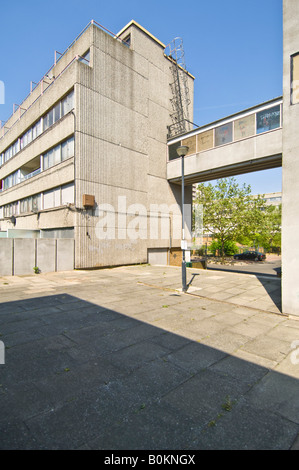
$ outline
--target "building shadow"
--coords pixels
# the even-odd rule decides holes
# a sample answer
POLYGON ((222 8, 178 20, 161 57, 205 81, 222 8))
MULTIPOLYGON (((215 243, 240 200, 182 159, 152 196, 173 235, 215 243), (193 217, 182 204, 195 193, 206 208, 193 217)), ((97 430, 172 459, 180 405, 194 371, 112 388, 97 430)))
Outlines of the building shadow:
MULTIPOLYGON (((0 319, 1 338, 6 346, 5 365, 0 366, 0 437, 0 449, 79 449, 130 450, 253 449, 290 449, 299 431, 298 382, 295 378, 275 371, 227 352, 226 348, 214 348, 164 328, 138 319, 134 313, 128 315, 67 294, 60 294, 1 304, 0 319)), ((161 307, 161 318, 169 319, 177 313, 174 302, 172 311, 161 307)), ((196 312, 199 321, 202 311, 200 298, 196 312)), ((195 328, 201 329, 200 320, 195 328)))
POLYGON ((276 274, 271 274, 261 273, 257 271, 249 271, 234 269, 230 269, 223 267, 219 268, 209 267, 208 270, 210 271, 221 272, 223 271, 229 273, 248 274, 256 276, 256 277, 264 288, 273 304, 278 308, 281 313, 282 311, 281 283, 281 268, 273 268, 274 271, 276 271, 276 274))

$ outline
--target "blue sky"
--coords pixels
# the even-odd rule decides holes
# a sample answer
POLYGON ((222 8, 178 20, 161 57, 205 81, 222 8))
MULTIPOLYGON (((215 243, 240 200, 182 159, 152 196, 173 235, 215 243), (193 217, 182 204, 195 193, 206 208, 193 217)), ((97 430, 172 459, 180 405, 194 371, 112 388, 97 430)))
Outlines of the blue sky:
MULTIPOLYGON (((176 37, 182 37, 184 46, 186 67, 195 77, 195 87, 194 122, 200 126, 247 108, 282 95, 282 0, 198 0, 191 2, 182 2, 182 0, 150 0, 146 2, 138 0, 109 0, 52 0, 48 3, 37 0, 16 0, 2 2, 0 22, 2 59, 0 69, 0 79, 5 85, 5 104, 0 104, 0 119, 4 121, 12 114, 13 103, 20 104, 30 91, 30 81, 39 81, 53 63, 55 50, 63 52, 92 18, 113 32, 116 33, 133 18, 166 45, 176 37)), ((272 170, 244 175, 237 177, 238 182, 250 184, 254 193, 263 193, 281 191, 281 168, 272 170)))

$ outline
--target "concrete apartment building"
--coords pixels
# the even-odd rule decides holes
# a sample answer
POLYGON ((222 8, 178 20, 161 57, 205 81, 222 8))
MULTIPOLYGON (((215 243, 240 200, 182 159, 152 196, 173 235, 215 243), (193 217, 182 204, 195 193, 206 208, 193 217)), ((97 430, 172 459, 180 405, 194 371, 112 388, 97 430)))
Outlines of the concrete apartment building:
MULTIPOLYGON (((282 166, 282 313, 299 315, 299 249, 298 238, 299 228, 298 193, 299 159, 298 127, 299 117, 299 3, 292 0, 283 0, 283 96, 274 99, 202 127, 178 133, 173 137, 168 133, 173 121, 174 90, 173 85, 173 56, 165 54, 165 45, 132 20, 117 36, 109 34, 93 21, 62 55, 0 130, 0 236, 17 237, 13 250, 13 259, 26 258, 26 247, 19 241, 35 240, 45 253, 55 238, 60 260, 73 259, 71 267, 84 268, 147 262, 167 265, 171 247, 180 248, 181 232, 174 236, 171 230, 175 217, 168 211, 171 206, 180 214, 181 192, 181 164, 175 149, 182 144, 190 147, 185 159, 185 204, 192 202, 192 185, 204 181, 282 166), (168 232, 161 235, 150 226, 168 219, 168 232), (100 237, 99 222, 106 220, 107 237, 100 237), (63 244, 67 240, 74 240, 74 250, 63 244), (165 211, 154 210, 155 205, 161 209, 164 203, 165 211)), ((193 77, 182 67, 180 71, 182 81, 190 92, 189 121, 193 120, 193 77)), ((2 273, 12 263, 7 258, 12 246, 8 237, 6 246, 0 246, 0 268, 2 273)), ((60 270, 67 266, 60 261, 60 270)))
MULTIPOLYGON (((166 175, 167 151, 167 128, 171 123, 172 107, 171 103, 172 61, 164 52, 165 46, 133 20, 115 37, 92 21, 66 51, 61 55, 56 54, 58 61, 35 87, 0 131, 0 152, 1 158, 0 229, 2 237, 22 238, 22 257, 26 258, 25 238, 57 239, 63 251, 63 239, 74 239, 74 268, 85 268, 146 262, 150 259, 166 263, 171 235, 164 238, 149 236, 149 213, 154 204, 170 206, 179 203, 180 187, 168 183, 166 175), (142 227, 133 227, 129 237, 126 229, 132 224, 141 205, 147 212, 138 214, 143 220, 142 227), (107 238, 100 237, 97 223, 106 219, 107 238), (103 212, 103 206, 107 205, 107 210, 103 212), (134 238, 134 230, 138 233, 134 238)), ((193 77, 185 71, 191 98, 193 95, 193 77)), ((158 219, 171 217, 166 213, 151 214, 158 219)), ((191 187, 186 193, 186 202, 191 202, 191 187)), ((69 247, 64 256, 71 260, 72 254, 69 247)), ((171 240, 179 246, 181 240, 171 240)), ((63 267, 71 265, 62 262, 63 267)))

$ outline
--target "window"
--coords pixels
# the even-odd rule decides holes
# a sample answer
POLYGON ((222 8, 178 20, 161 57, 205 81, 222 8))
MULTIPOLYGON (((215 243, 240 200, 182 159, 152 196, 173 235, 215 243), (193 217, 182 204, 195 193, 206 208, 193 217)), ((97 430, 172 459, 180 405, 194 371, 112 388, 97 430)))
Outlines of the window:
POLYGON ((41 210, 41 196, 40 194, 36 194, 36 195, 23 199, 20 202, 20 213, 33 212, 31 211, 36 212, 40 210, 41 210))
POLYGON ((44 192, 44 209, 47 209, 60 206, 60 188, 57 188, 44 192))
POLYGON ((74 105, 74 93, 73 91, 68 95, 67 95, 65 99, 61 101, 62 109, 62 116, 63 116, 73 109, 74 105))
POLYGON ((49 127, 53 125, 54 119, 54 110, 52 109, 44 116, 43 121, 43 129, 44 131, 49 128, 49 127))
POLYGON ((74 203, 74 183, 70 183, 72 184, 65 185, 61 187, 61 203, 62 205, 74 203))
POLYGON ((61 109, 60 111, 61 105, 59 102, 55 107, 54 110, 54 122, 56 122, 60 119, 61 115, 61 109))
POLYGON ((32 141, 32 128, 31 128, 24 134, 23 135, 20 140, 21 145, 21 149, 25 147, 27 145, 32 141))
POLYGON ((258 112, 256 115, 257 131, 256 129, 257 134, 259 134, 280 127, 280 105, 258 112))
POLYGON ((130 47, 131 43, 131 35, 129 35, 123 39, 123 43, 127 46, 130 47))
POLYGON ((56 146, 53 150, 53 165, 55 165, 61 162, 61 145, 56 146))
POLYGON ((66 160, 66 159, 71 157, 74 156, 74 137, 71 138, 67 140, 68 141, 63 142, 61 147, 62 161, 66 160))
POLYGON ((19 150, 19 140, 17 140, 12 146, 12 156, 14 156, 19 150))
POLYGON ((45 170, 73 156, 74 156, 74 137, 69 138, 69 139, 50 150, 43 155, 43 169, 45 170))
POLYGON ((9 147, 4 153, 4 160, 5 162, 9 160, 12 156, 12 147, 9 147))
POLYGON ((215 131, 215 146, 217 146, 232 142, 232 124, 231 122, 229 123, 224 125, 216 128, 215 131))
POLYGON ((295 54, 296 55, 291 56, 291 104, 295 104, 299 103, 299 53, 295 54))
POLYGON ((41 120, 40 120, 33 126, 32 131, 32 139, 34 140, 36 138, 41 134, 42 130, 41 120))
POLYGON ((15 215, 18 215, 19 211, 18 210, 18 202, 13 202, 15 203, 8 204, 4 206, 4 217, 11 217, 15 215))
POLYGON ((89 65, 90 61, 90 50, 89 50, 83 54, 83 55, 79 57, 79 61, 85 63, 83 64, 89 65))

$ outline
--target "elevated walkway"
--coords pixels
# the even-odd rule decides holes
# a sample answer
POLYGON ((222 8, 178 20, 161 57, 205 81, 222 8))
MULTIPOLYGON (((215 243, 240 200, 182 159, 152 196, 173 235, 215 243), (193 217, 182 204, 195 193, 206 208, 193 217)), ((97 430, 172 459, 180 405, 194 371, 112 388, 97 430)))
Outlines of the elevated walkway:
POLYGON ((189 151, 185 158, 185 184, 188 185, 199 182, 212 180, 255 171, 269 169, 282 166, 282 98, 278 98, 228 117, 224 119, 196 129, 168 141, 168 150, 167 177, 169 182, 180 183, 181 179, 181 162, 176 152, 177 146, 184 145, 189 146, 189 151))

